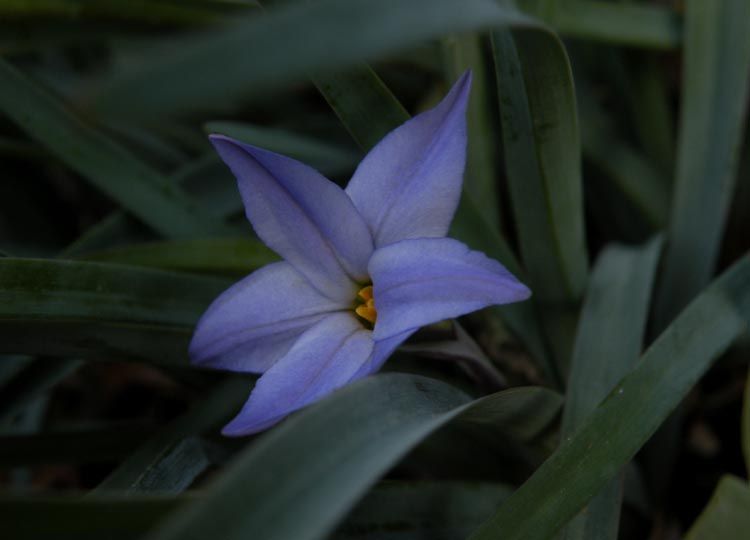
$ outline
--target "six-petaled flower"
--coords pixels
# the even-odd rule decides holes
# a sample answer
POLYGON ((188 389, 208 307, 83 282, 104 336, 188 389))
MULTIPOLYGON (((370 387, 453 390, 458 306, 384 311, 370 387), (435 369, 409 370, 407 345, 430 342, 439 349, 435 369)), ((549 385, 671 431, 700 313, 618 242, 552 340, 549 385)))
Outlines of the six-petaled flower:
POLYGON ((361 162, 345 190, 301 162, 216 134, 210 139, 237 178, 246 213, 260 239, 285 260, 259 269, 223 293, 200 319, 189 350, 196 364, 237 371, 263 373, 243 409, 222 431, 228 435, 245 435, 266 429, 294 411, 355 380, 378 371, 394 350, 421 326, 468 313, 487 306, 524 300, 531 292, 497 262, 455 240, 445 237, 460 197, 467 144, 465 112, 470 88, 470 73, 461 78, 438 106, 417 116, 388 134, 361 162))

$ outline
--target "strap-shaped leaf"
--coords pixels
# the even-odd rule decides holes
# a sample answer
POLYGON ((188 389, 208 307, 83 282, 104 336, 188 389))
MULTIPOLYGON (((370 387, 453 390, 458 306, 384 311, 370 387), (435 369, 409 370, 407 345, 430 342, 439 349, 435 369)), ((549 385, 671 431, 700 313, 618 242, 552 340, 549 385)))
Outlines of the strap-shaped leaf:
POLYGON ((647 4, 621 3, 611 3, 598 0, 558 0, 552 1, 520 0, 519 4, 530 12, 539 17, 563 34, 610 43, 622 44, 650 48, 667 49, 677 47, 680 42, 680 23, 677 13, 665 7, 647 4))
POLYGON ((544 303, 574 301, 580 298, 586 283, 587 263, 583 208, 581 171, 581 150, 571 69, 564 47, 554 34, 540 30, 512 32, 505 30, 493 32, 492 38, 497 76, 500 115, 502 120, 506 168, 514 215, 518 230, 522 258, 536 296, 544 303))
POLYGON ((691 0, 686 3, 685 43, 683 50, 683 89, 676 175, 663 272, 660 279, 655 312, 655 324, 660 330, 708 283, 714 271, 735 182, 738 152, 744 132, 750 85, 750 4, 745 0, 717 0, 710 2, 691 0))
POLYGON ((214 221, 176 185, 150 168, 123 148, 74 115, 59 101, 4 60, 0 60, 0 109, 33 138, 40 142, 57 157, 141 220, 163 235, 169 237, 187 236, 221 230, 220 223, 214 221))
POLYGON ((194 324, 212 299, 228 285, 224 280, 112 264, 9 258, 0 260, 0 352, 65 356, 81 355, 90 358, 124 358, 187 366, 187 346, 194 324))
POLYGON ((573 517, 633 456, 681 401, 714 360, 740 335, 747 330, 750 319, 750 256, 745 256, 726 271, 692 302, 645 353, 635 368, 617 384, 615 388, 572 437, 564 441, 559 448, 501 508, 471 536, 471 540, 488 540, 501 537, 505 540, 548 538, 573 517))
POLYGON ((119 111, 125 114, 160 114, 204 108, 225 108, 228 102, 260 93, 283 83, 306 78, 309 73, 351 66, 357 62, 388 54, 448 33, 489 27, 493 25, 525 24, 530 20, 514 8, 499 5, 492 0, 465 0, 459 4, 451 0, 384 0, 374 3, 369 0, 323 0, 315 2, 297 2, 270 9, 267 16, 238 19, 233 25, 219 27, 201 36, 189 36, 157 52, 151 51, 135 71, 120 74, 105 87, 96 104, 100 111, 119 111), (252 54, 238 54, 242 51, 252 51, 252 54))
POLYGON ((251 383, 243 378, 232 377, 213 386, 204 397, 196 402, 192 408, 174 420, 141 445, 110 474, 92 493, 116 491, 180 491, 189 485, 197 474, 203 471, 208 464, 202 454, 196 451, 195 445, 184 441, 195 441, 191 437, 211 428, 215 428, 230 418, 243 403, 251 387, 251 383))
MULTIPOLYGON (((609 247, 601 254, 591 275, 577 332, 561 432, 562 438, 574 435, 576 430, 613 388, 621 378, 629 372, 638 359, 642 349, 652 286, 659 257, 661 242, 657 239, 639 248, 609 247)), ((618 531, 622 490, 622 475, 617 476, 591 502, 586 511, 578 515, 566 528, 564 539, 569 540, 616 540, 618 531)))
POLYGON ((279 257, 259 241, 248 238, 208 238, 155 242, 135 244, 87 253, 81 257, 87 260, 192 272, 237 275, 246 275, 251 271, 267 264, 278 261, 279 257))
POLYGON ((474 402, 451 386, 423 377, 399 374, 384 374, 369 378, 344 388, 268 433, 242 453, 206 491, 204 498, 178 511, 148 538, 154 540, 218 537, 228 540, 247 538, 308 540, 323 538, 377 479, 419 442, 447 422, 464 414, 468 422, 480 422, 500 428, 504 425, 514 425, 519 415, 526 415, 536 407, 547 408, 560 398, 555 393, 537 388, 501 392, 474 402))

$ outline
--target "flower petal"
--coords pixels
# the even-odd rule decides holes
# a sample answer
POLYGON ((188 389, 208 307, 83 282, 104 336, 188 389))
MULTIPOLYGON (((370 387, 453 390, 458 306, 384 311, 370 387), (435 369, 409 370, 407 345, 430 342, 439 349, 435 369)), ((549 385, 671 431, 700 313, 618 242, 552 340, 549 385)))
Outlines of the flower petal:
POLYGON ((258 270, 231 287, 218 297, 200 319, 190 345, 190 355, 194 363, 212 367, 244 372, 262 373, 288 351, 299 336, 311 326, 334 311, 348 308, 348 304, 333 301, 324 296, 311 286, 308 280, 285 261, 268 265, 258 270))
POLYGON ((369 358, 373 350, 372 332, 363 328, 352 312, 331 314, 317 323, 301 336, 288 353, 269 369, 259 380, 241 412, 221 432, 226 435, 238 436, 254 433, 270 427, 292 412, 347 384, 369 358))
POLYGON ((391 337, 375 342, 373 351, 369 359, 363 364, 359 370, 350 380, 350 382, 364 377, 379 371, 385 362, 397 348, 400 345, 414 333, 417 329, 412 329, 391 337))
POLYGON ((502 304, 524 300, 530 296, 530 291, 499 263, 455 240, 449 238, 405 240, 376 250, 368 266, 373 280, 374 301, 378 316, 373 334, 374 340, 379 341, 412 329, 441 320, 459 316, 495 304, 502 304))
POLYGON ((472 75, 467 70, 438 106, 411 119, 390 133, 368 153, 357 169, 346 190, 371 230, 377 247, 408 238, 445 236, 459 201, 466 156, 466 109, 472 75))
POLYGON ((338 186, 313 169, 295 160, 218 135, 212 135, 211 140, 220 155, 235 174, 248 217, 260 238, 310 280, 316 288, 331 298, 338 300, 353 298, 357 288, 355 282, 367 281, 366 265, 373 249, 372 238, 365 223, 349 198, 338 186))

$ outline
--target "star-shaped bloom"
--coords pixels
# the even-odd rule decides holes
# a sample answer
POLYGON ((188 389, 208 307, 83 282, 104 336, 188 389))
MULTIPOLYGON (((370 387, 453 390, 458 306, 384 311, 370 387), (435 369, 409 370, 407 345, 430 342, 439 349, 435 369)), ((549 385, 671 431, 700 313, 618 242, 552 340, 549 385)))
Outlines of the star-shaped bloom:
POLYGON ((420 114, 388 134, 361 162, 345 190, 303 163, 220 135, 210 136, 217 151, 236 176, 247 215, 260 239, 285 259, 255 271, 219 296, 200 319, 189 350, 195 364, 243 372, 262 373, 244 408, 223 430, 224 435, 245 435, 264 430, 290 414, 353 381, 378 371, 393 351, 419 327, 486 307, 526 299, 531 292, 499 263, 453 239, 445 237, 459 201, 466 155, 466 108, 470 87, 470 73, 466 73, 435 108, 420 114))

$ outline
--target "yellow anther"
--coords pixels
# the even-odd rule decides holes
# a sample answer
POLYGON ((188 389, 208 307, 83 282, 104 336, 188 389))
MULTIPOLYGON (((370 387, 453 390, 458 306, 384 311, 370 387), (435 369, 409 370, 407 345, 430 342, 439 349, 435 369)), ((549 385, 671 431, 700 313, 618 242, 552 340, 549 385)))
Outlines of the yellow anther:
POLYGON ((355 308, 355 312, 358 316, 374 325, 377 318, 377 312, 375 308, 373 293, 373 288, 371 285, 363 288, 358 292, 358 296, 364 303, 359 305, 355 308))
POLYGON ((358 292, 358 296, 363 300, 365 301, 369 301, 373 299, 373 289, 372 285, 370 285, 363 288, 358 292))
POLYGON ((373 324, 375 324, 377 316, 377 313, 374 306, 364 305, 360 305, 355 309, 355 313, 364 319, 373 324))

